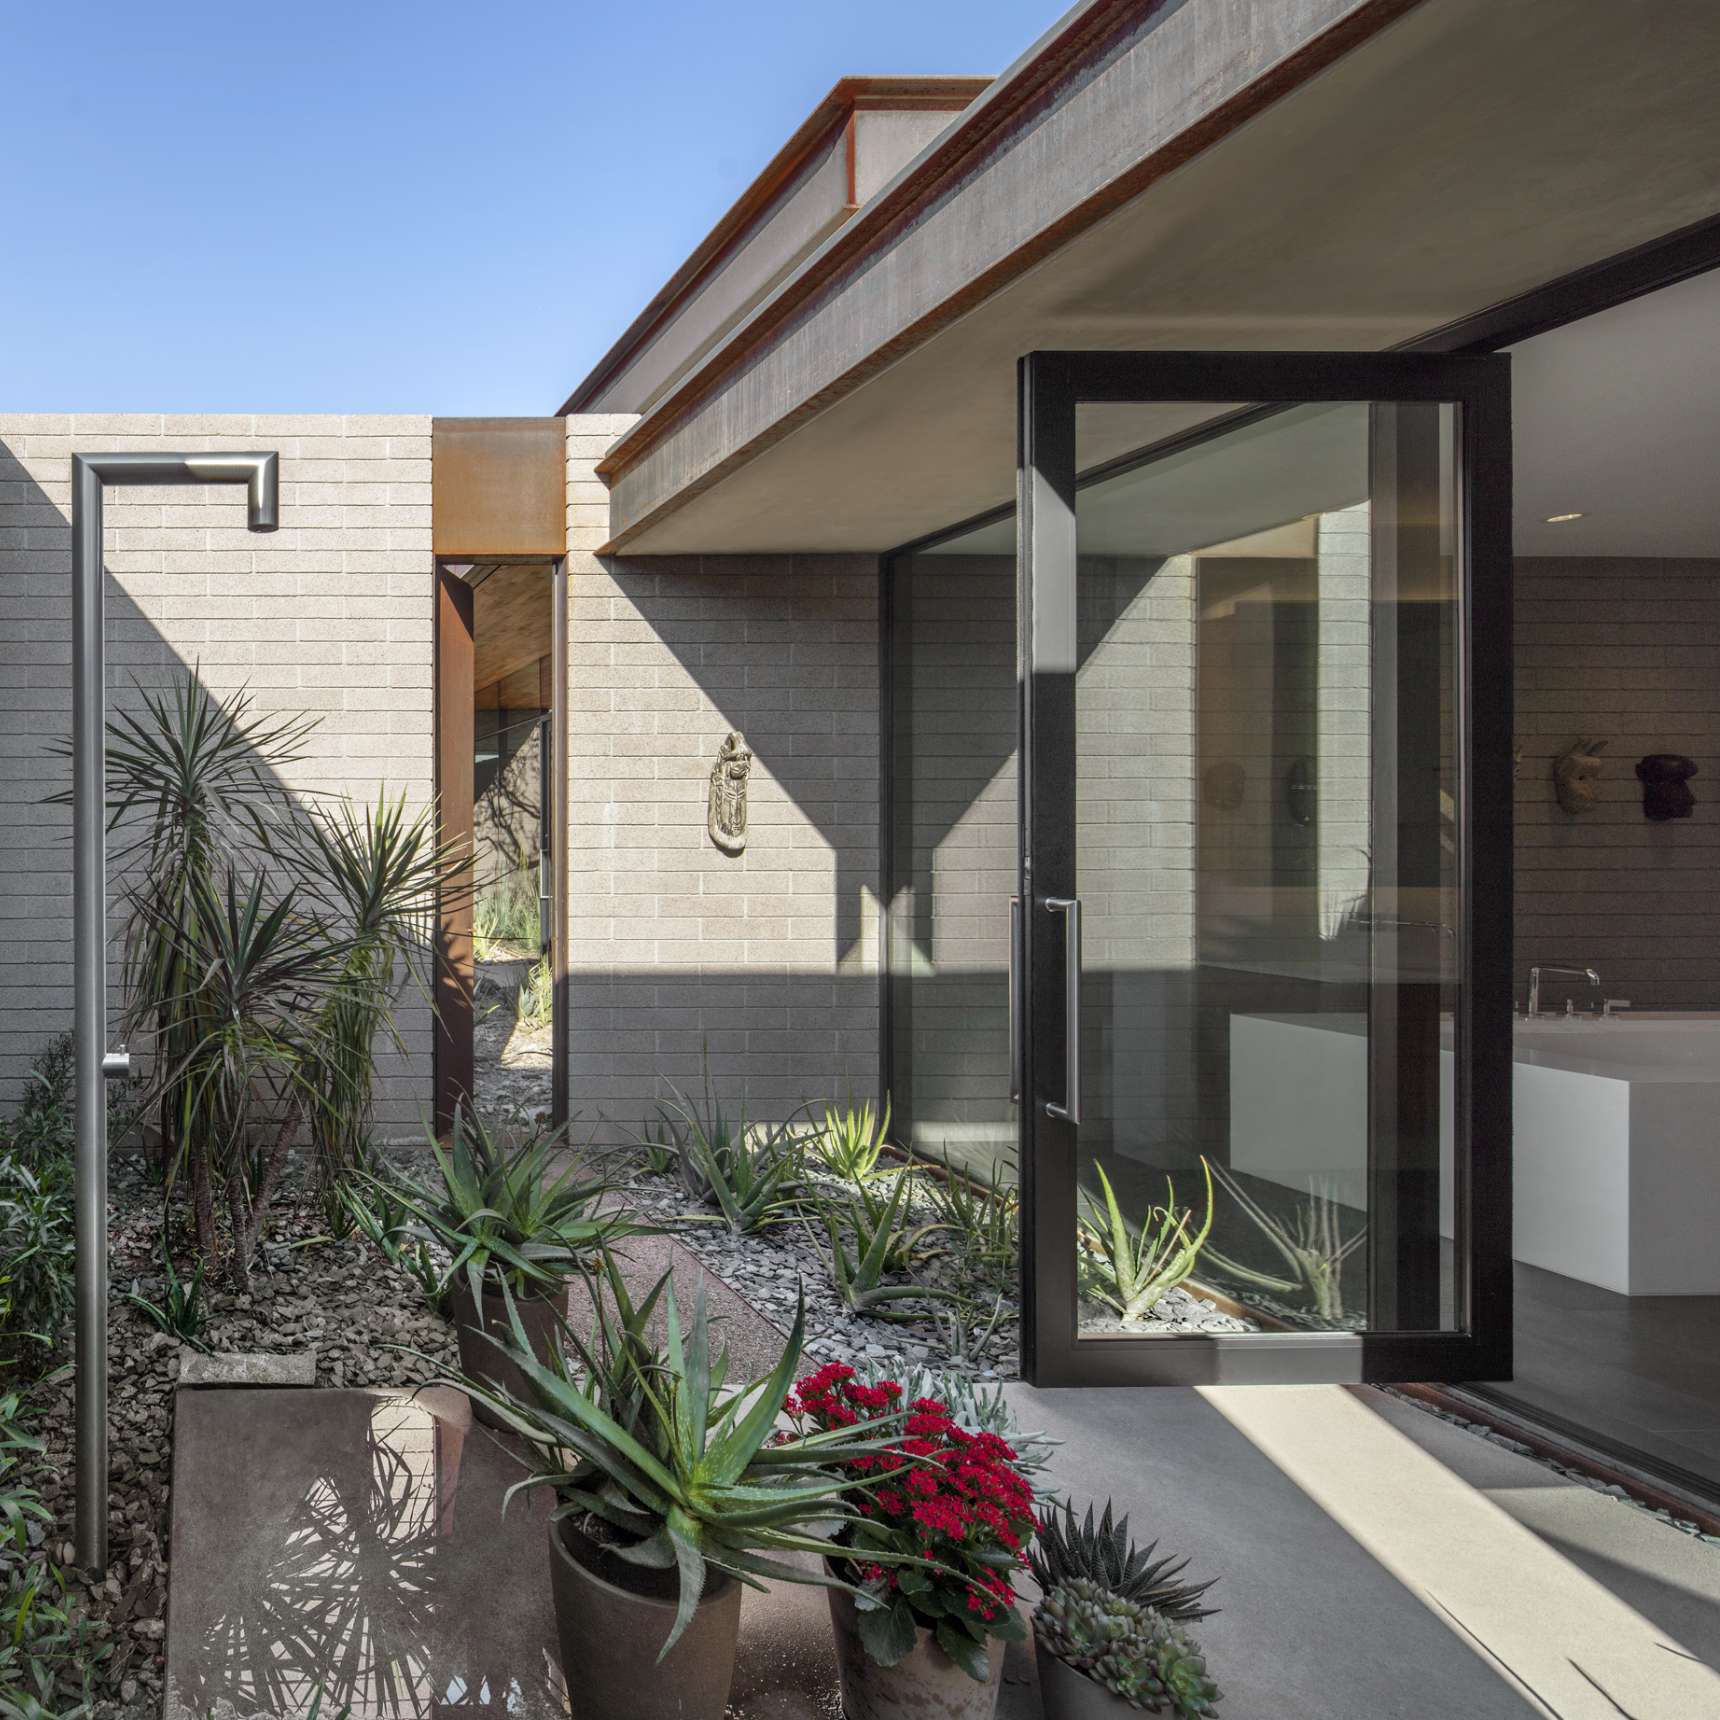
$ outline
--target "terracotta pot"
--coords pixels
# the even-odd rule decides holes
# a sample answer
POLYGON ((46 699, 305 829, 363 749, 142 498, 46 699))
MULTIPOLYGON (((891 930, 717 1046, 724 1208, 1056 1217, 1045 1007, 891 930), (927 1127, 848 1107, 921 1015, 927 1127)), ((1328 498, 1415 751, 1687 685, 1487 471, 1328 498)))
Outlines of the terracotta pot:
POLYGON ((1036 1638, 1035 1649, 1040 1693, 1045 1720, 1121 1720, 1135 1711, 1124 1700, 1039 1646, 1036 1638))
MULTIPOLYGON (((456 1324, 461 1371, 471 1378, 495 1382, 523 1401, 531 1402, 531 1389, 522 1370, 497 1347, 485 1332, 511 1338, 511 1327, 505 1299, 498 1293, 486 1293, 483 1298, 483 1326, 480 1330, 469 1288, 463 1281, 455 1286, 450 1307, 456 1324)), ((546 1360, 551 1353, 556 1333, 556 1314, 565 1301, 565 1288, 560 1296, 515 1297, 515 1302, 535 1356, 546 1360)), ((472 1400, 476 1420, 494 1428, 502 1424, 481 1402, 472 1400)))
POLYGON ((905 1659, 892 1667, 881 1666, 867 1656, 858 1632, 857 1609, 853 1597, 844 1590, 830 1589, 828 1595, 833 1625, 843 1710, 846 1720, 992 1720, 998 1697, 1006 1645, 995 1636, 986 1644, 990 1675, 984 1684, 975 1681, 938 1647, 930 1630, 920 1628, 915 1647, 905 1659))
POLYGON ((722 1720, 733 1680, 742 1590, 732 1577, 713 1575, 691 1622, 667 1657, 657 1659, 677 1614, 678 1574, 631 1565, 596 1545, 566 1519, 550 1524, 551 1579, 558 1640, 573 1720, 722 1720))

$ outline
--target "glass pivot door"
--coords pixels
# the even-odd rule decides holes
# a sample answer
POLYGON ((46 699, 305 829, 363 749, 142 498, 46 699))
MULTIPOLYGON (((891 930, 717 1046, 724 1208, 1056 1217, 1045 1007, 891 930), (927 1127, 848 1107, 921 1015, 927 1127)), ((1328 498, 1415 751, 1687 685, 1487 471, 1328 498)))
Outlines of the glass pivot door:
POLYGON ((1023 1371, 1040 1385, 1488 1379, 1510 1373, 1511 716, 1509 374, 1505 358, 1413 355, 1045 352, 1020 361, 1019 634, 1022 650, 1022 869, 1013 997, 1023 1199, 1023 1371))

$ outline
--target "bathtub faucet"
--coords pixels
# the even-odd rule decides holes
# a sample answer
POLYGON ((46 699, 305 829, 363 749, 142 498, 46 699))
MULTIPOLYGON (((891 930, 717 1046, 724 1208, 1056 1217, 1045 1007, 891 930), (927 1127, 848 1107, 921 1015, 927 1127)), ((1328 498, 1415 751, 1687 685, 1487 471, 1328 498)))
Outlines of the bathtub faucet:
POLYGON ((1602 984, 1598 971, 1593 966, 1581 969, 1553 966, 1530 966, 1526 1019, 1533 1020, 1540 1016, 1540 988, 1543 975, 1554 975, 1585 979, 1598 994, 1602 984))

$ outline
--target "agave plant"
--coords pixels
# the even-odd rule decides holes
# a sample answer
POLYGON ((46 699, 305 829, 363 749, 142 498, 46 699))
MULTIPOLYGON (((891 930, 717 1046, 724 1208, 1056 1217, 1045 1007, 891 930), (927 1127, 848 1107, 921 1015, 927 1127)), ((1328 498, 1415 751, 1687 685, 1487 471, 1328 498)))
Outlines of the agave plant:
POLYGON ((887 1283, 892 1272, 906 1269, 918 1237, 936 1225, 910 1226, 904 1222, 903 1207, 909 1184, 906 1178, 895 1178, 888 1198, 875 1208, 856 1198, 839 1208, 828 1201, 816 1204, 827 1242, 826 1255, 838 1297, 850 1311, 898 1321, 924 1318, 924 1311, 912 1312, 897 1306, 910 1301, 952 1303, 960 1300, 952 1291, 916 1283, 887 1283), (853 1232, 854 1245, 851 1253, 846 1232, 853 1232))
POLYGON ((803 1202, 804 1148, 795 1128, 803 1107, 778 1124, 750 1124, 743 1109, 731 1119, 714 1094, 707 1063, 702 1104, 693 1102, 671 1086, 672 1099, 659 1104, 661 1122, 675 1149, 682 1184, 689 1197, 716 1208, 733 1234, 747 1234, 795 1215, 803 1202))
POLYGON ((1288 1275, 1273 1274, 1247 1266, 1210 1248, 1206 1257, 1230 1279, 1280 1295, 1300 1297, 1316 1322, 1326 1327, 1343 1327, 1354 1318, 1345 1309, 1342 1278, 1345 1264, 1367 1239, 1365 1224, 1346 1235, 1339 1204, 1329 1191, 1313 1186, 1289 1223, 1269 1213, 1220 1167, 1217 1171, 1218 1180, 1286 1264, 1288 1275))
POLYGON ((1167 1177, 1167 1202, 1163 1207, 1148 1207, 1137 1235, 1132 1233, 1103 1167, 1095 1162, 1094 1168, 1102 1190, 1102 1203, 1083 1189, 1086 1209, 1079 1218, 1082 1244, 1078 1259, 1082 1290, 1126 1319, 1144 1316, 1160 1298, 1190 1277, 1213 1221, 1212 1172, 1203 1157, 1208 1209, 1198 1232, 1191 1232, 1192 1209, 1176 1207, 1174 1184, 1167 1177))
POLYGON ((438 1176, 433 1184, 398 1169, 357 1174, 355 1201, 366 1214, 359 1222, 367 1234, 432 1243, 448 1260, 439 1275, 438 1295, 462 1278, 478 1309, 486 1292, 516 1296, 556 1292, 572 1277, 598 1270, 606 1242, 655 1232, 621 1210, 602 1206, 612 1187, 603 1179, 582 1178, 572 1158, 558 1170, 556 1158, 566 1151, 564 1130, 534 1125, 516 1145, 507 1146, 474 1108, 463 1105, 456 1109, 446 1150, 431 1132, 427 1144, 438 1176), (389 1225, 383 1214, 401 1214, 389 1225))
POLYGON ((727 1356, 713 1353, 704 1293, 698 1295, 690 1330, 684 1332, 672 1288, 658 1283, 664 1299, 666 1338, 661 1352, 648 1347, 637 1310, 593 1349, 563 1323, 561 1347, 547 1365, 537 1359, 515 1312, 511 1337, 490 1334, 529 1379, 533 1401, 526 1402, 461 1375, 450 1381, 489 1407, 499 1423, 524 1438, 535 1473, 509 1491, 547 1484, 557 1496, 554 1518, 575 1517, 599 1524, 617 1556, 636 1565, 678 1571, 678 1608, 658 1659, 672 1649, 692 1618, 712 1569, 761 1590, 769 1580, 842 1587, 823 1562, 833 1529, 858 1515, 848 1496, 900 1470, 840 1474, 836 1467, 856 1459, 891 1458, 896 1417, 860 1438, 848 1431, 779 1434, 776 1421, 799 1365, 806 1319, 801 1298, 783 1353, 769 1376, 733 1391, 727 1389, 727 1356), (815 1563, 789 1562, 795 1554, 816 1555, 815 1563))
POLYGON ((1107 1500, 1096 1526, 1092 1504, 1087 1505, 1083 1521, 1077 1523, 1074 1508, 1068 1501, 1042 1515, 1036 1540, 1028 1552, 1034 1577, 1046 1594, 1070 1581, 1088 1581, 1111 1593, 1180 1622, 1197 1622, 1216 1611, 1199 1604, 1216 1579, 1199 1582, 1180 1581, 1188 1559, 1155 1558, 1157 1541, 1139 1549, 1129 1538, 1127 1514, 1114 1521, 1111 1500, 1107 1500))
POLYGON ((893 1170, 884 1160, 891 1115, 891 1102, 886 1094, 881 1116, 875 1112, 870 1100, 858 1107, 851 1103, 840 1110, 828 1105, 810 1141, 812 1151, 830 1175, 860 1187, 893 1170))

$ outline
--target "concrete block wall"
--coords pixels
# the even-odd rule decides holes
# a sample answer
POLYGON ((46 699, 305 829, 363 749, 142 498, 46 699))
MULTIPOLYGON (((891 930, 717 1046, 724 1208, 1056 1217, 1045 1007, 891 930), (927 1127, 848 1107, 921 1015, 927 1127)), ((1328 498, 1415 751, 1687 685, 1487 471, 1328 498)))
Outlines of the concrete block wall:
POLYGON ((878 560, 867 556, 608 558, 595 554, 607 537, 607 494, 592 469, 627 418, 569 418, 570 1111, 609 1135, 645 1120, 670 1087, 696 1088, 707 1050, 716 1089, 756 1117, 783 1116, 802 1101, 868 1095, 876 1084, 879 806, 878 560), (728 731, 742 730, 752 751, 748 848, 738 857, 722 853, 706 835, 708 775, 728 731))
MULTIPOLYGON (((1720 559, 1580 558, 1520 558, 1515 565, 1516 741, 1521 751, 1516 787, 1515 976, 1521 1006, 1530 964, 1594 965, 1608 995, 1629 998, 1640 1008, 1705 1010, 1720 1006, 1720 914, 1713 909, 1713 883, 1720 870, 1720 559), (1659 824, 1645 819, 1634 764, 1650 752, 1683 753, 1698 762, 1693 816, 1659 824), (1579 737, 1606 740, 1598 807, 1575 817, 1558 807, 1551 777, 1553 761, 1579 737)), ((1567 994, 1550 981, 1543 1001, 1558 1009, 1567 994)), ((1587 987, 1571 993, 1583 1008, 1593 1002, 1587 987)))
MULTIPOLYGON (((195 671, 217 696, 247 685, 261 714, 315 714, 323 720, 283 782, 295 794, 340 792, 368 801, 384 786, 421 806, 432 790, 431 688, 430 419, 409 416, 0 415, 0 691, 8 716, 0 742, 0 1089, 8 1102, 42 1042, 71 1025, 70 809, 44 805, 44 795, 69 783, 69 769, 49 749, 71 733, 69 463, 73 451, 277 449, 282 461, 281 529, 266 537, 245 530, 243 490, 232 487, 111 488, 105 497, 109 708, 135 702, 134 686, 161 686, 195 671)), ((428 1010, 409 992, 401 1020, 407 1055, 380 1048, 379 1124, 389 1135, 413 1134, 431 1092, 428 1010)))

